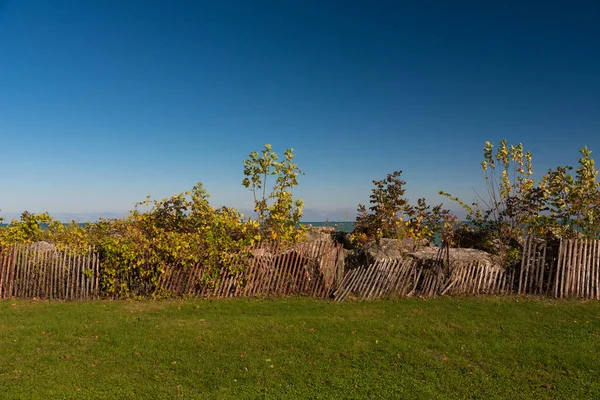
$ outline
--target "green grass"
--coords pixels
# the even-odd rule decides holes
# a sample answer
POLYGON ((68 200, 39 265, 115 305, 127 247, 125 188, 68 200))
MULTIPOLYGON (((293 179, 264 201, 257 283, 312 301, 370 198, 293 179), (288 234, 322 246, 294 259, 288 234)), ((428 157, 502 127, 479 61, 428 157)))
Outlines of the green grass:
POLYGON ((302 298, 262 300, 104 301, 73 303, 17 301, 0 301, 0 399, 155 399, 186 398, 285 399, 464 398, 488 399, 525 398, 600 398, 600 302, 559 301, 517 298, 448 298, 346 303, 341 304, 302 298))

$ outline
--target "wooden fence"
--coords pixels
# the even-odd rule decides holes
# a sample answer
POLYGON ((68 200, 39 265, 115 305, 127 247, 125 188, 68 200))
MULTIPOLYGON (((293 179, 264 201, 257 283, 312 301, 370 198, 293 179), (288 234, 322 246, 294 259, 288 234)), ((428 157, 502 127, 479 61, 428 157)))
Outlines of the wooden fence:
POLYGON ((548 277, 554 281, 553 293, 554 297, 564 298, 569 297, 576 297, 590 299, 600 299, 600 240, 567 240, 561 242, 560 250, 557 265, 556 263, 554 274, 548 277))
POLYGON ((517 290, 516 294, 528 294, 545 295, 562 298, 600 299, 600 241, 583 239, 561 240, 554 250, 541 240, 530 239, 525 242, 517 290), (549 256, 549 252, 553 250, 556 254, 549 256))
POLYGON ((243 265, 235 265, 228 269, 222 269, 217 279, 207 279, 202 264, 192 268, 186 268, 167 266, 156 287, 155 292, 179 295, 190 295, 216 297, 233 297, 263 295, 306 295, 320 297, 330 296, 335 285, 343 277, 342 247, 330 242, 305 242, 290 246, 279 243, 263 244, 251 249, 252 257, 240 261, 243 265))
POLYGON ((23 246, 13 245, 0 254, 0 298, 10 298, 15 297, 24 298, 57 299, 69 300, 98 298, 100 293, 99 289, 99 256, 90 250, 86 254, 80 255, 70 251, 61 251, 51 248, 45 248, 38 246, 23 246))
MULTIPOLYGON (((260 295, 307 295, 319 297, 328 297, 344 274, 341 256, 341 247, 331 242, 309 242, 290 246, 274 243, 260 245, 249 249, 249 257, 241 259, 238 264, 222 270, 217 277, 207 277, 207 270, 201 264, 191 267, 166 265, 154 285, 150 279, 135 287, 134 293, 141 296, 154 295, 183 296, 188 295, 219 297, 234 297, 260 295)), ((0 253, 0 298, 25 298, 79 300, 106 297, 102 290, 102 271, 100 257, 91 250, 82 256, 69 251, 59 251, 52 247, 15 245, 0 253)))
POLYGON ((353 295, 361 299, 368 300, 390 295, 397 297, 410 296, 414 295, 428 297, 440 295, 499 294, 507 292, 507 286, 514 274, 509 271, 487 263, 475 262, 460 264, 447 268, 441 263, 434 263, 426 264, 418 260, 408 258, 399 260, 380 260, 368 266, 360 267, 350 271, 344 278, 335 293, 335 300, 344 301, 348 296, 353 295))
POLYGON ((600 299, 600 240, 563 240, 556 247, 550 246, 543 240, 528 238, 523 242, 521 263, 512 267, 506 268, 486 262, 477 261, 448 265, 443 254, 438 255, 437 260, 427 263, 409 258, 402 260, 380 260, 368 266, 363 266, 349 271, 340 284, 335 293, 336 300, 342 301, 351 295, 361 299, 372 299, 389 295, 398 296, 472 295, 485 294, 543 295, 564 298, 600 299))
MULTIPOLYGON (((328 242, 307 242, 289 246, 278 243, 263 244, 249 249, 248 256, 240 259, 236 265, 223 269, 215 276, 208 276, 209 271, 199 264, 191 268, 168 264, 155 282, 143 288, 141 295, 232 297, 263 295, 304 295, 324 298, 333 297, 340 302, 351 296, 366 300, 387 296, 413 296, 501 294, 542 295, 564 298, 600 299, 600 240, 565 240, 551 246, 542 240, 529 238, 524 241, 521 264, 506 268, 484 261, 449 263, 448 250, 442 248, 435 260, 425 261, 409 258, 394 260, 379 260, 372 264, 345 271, 341 246, 328 242)), ((105 297, 102 291, 102 267, 100 257, 90 249, 85 255, 37 245, 23 246, 14 245, 0 253, 0 298, 29 298, 75 300, 105 297)))

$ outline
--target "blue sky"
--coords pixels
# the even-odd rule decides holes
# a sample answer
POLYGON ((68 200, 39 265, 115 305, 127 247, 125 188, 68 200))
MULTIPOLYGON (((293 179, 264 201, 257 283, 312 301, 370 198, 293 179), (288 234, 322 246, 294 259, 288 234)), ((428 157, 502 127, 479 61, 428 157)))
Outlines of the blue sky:
POLYGON ((403 170, 409 199, 425 197, 432 203, 444 201, 436 194, 440 188, 470 199, 483 182, 479 168, 484 141, 521 143, 534 154, 534 169, 541 174, 553 166, 576 163, 580 146, 586 145, 600 155, 600 3, 596 1, 542 2, 226 1, 68 1, 0 0, 0 208, 5 216, 26 210, 85 217, 102 213, 124 213, 147 195, 165 197, 191 188, 197 180, 204 182, 214 204, 251 209, 252 194, 242 187, 242 162, 249 152, 271 142, 277 152, 294 146, 299 165, 305 172, 295 193, 306 201, 307 219, 337 219, 367 201, 373 181, 395 170, 403 170))

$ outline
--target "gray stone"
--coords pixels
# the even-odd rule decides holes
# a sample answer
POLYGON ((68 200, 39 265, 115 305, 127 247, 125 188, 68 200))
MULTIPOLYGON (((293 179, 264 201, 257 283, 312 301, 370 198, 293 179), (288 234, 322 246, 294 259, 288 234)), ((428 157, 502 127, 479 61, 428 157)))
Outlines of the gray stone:
MULTIPOLYGON (((450 266, 462 264, 470 264, 477 261, 483 265, 492 266, 498 266, 502 265, 499 258, 487 252, 481 250, 466 248, 449 248, 449 256, 450 266)), ((439 252, 439 247, 432 246, 420 249, 417 251, 409 253, 408 256, 426 263, 435 261, 437 259, 439 252)), ((444 262, 446 261, 446 254, 443 252, 444 262)))
POLYGON ((348 254, 346 258, 346 265, 348 270, 363 265, 368 265, 378 260, 387 259, 400 259, 404 258, 410 253, 429 245, 428 240, 400 239, 391 239, 383 238, 376 242, 370 242, 348 254))
POLYGON ((306 234, 305 241, 315 242, 316 241, 320 241, 333 242, 333 236, 335 232, 335 228, 331 227, 315 227, 309 224, 306 228, 306 234))

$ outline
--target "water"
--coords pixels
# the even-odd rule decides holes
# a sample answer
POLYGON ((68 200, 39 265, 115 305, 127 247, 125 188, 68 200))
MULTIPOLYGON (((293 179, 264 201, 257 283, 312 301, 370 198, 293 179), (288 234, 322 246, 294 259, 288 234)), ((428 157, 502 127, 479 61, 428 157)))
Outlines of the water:
POLYGON ((330 221, 326 222, 301 222, 300 225, 311 225, 314 227, 333 227, 337 231, 350 232, 354 232, 354 222, 349 221, 337 222, 330 221))

